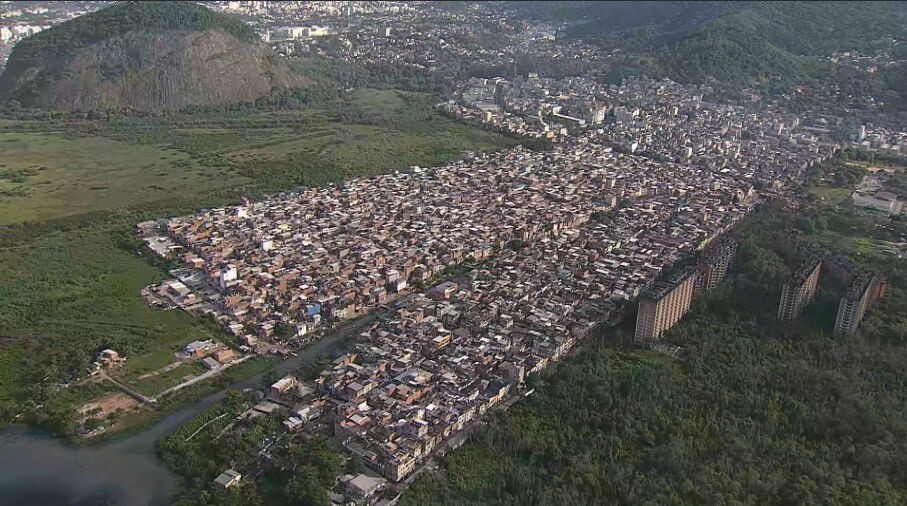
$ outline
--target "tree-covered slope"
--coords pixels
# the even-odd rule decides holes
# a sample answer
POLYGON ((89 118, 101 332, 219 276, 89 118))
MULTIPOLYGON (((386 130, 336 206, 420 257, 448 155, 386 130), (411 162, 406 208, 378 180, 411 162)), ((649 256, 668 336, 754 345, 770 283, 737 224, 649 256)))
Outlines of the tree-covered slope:
POLYGON ((730 1, 726 2, 706 1, 689 2, 683 1, 638 2, 630 1, 597 2, 593 1, 543 2, 518 2, 504 2, 500 7, 507 13, 533 21, 552 22, 564 25, 559 34, 559 38, 595 38, 607 40, 610 45, 626 48, 628 43, 634 46, 640 44, 652 47, 659 47, 665 44, 672 44, 692 34, 703 25, 728 12, 732 12, 744 6, 744 2, 730 1))
POLYGON ((830 76, 832 66, 818 62, 816 57, 829 55, 836 50, 866 50, 883 38, 901 35, 904 29, 891 2, 758 2, 721 17, 701 29, 661 56, 661 70, 678 81, 696 83, 713 82, 731 88, 769 82, 801 83, 830 76))
POLYGON ((0 81, 0 98, 16 100, 26 106, 77 111, 104 109, 132 109, 146 111, 180 108, 193 105, 210 105, 252 101, 276 88, 296 87, 306 82, 261 42, 251 28, 240 21, 190 2, 125 2, 60 24, 22 41, 13 50, 0 81))
POLYGON ((244 42, 251 43, 259 40, 253 29, 240 20, 212 11, 198 4, 187 2, 150 2, 123 2, 68 21, 26 39, 17 45, 16 52, 21 59, 38 58, 75 52, 79 48, 135 31, 160 32, 175 30, 197 31, 216 30, 225 32, 244 42))

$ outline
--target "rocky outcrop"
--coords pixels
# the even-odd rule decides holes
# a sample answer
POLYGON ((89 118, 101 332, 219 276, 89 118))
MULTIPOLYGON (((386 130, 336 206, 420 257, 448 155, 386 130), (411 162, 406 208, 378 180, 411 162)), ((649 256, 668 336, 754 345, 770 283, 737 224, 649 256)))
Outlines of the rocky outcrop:
MULTIPOLYGON (((0 96, 17 100, 25 106, 73 111, 128 109, 139 111, 161 111, 195 105, 215 105, 253 101, 275 89, 298 87, 306 83, 306 79, 295 73, 264 44, 258 41, 241 40, 227 31, 215 29, 196 30, 156 28, 152 30, 132 29, 96 40, 53 51, 32 45, 21 52, 17 46, 10 58, 6 71, 0 79, 0 96)), ((61 44, 58 37, 53 43, 61 44)))

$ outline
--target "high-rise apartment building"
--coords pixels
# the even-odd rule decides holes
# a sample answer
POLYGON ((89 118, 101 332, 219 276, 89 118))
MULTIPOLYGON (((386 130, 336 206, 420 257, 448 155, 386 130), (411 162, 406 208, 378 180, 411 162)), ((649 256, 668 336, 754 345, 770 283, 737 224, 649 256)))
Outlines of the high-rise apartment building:
POLYGON ((789 321, 797 318, 802 312, 814 299, 822 263, 821 258, 810 258, 800 265, 783 286, 778 312, 778 320, 789 321))
POLYGON ((886 284, 885 280, 877 275, 866 273, 859 273, 849 285, 841 298, 835 324, 834 331, 836 335, 842 335, 854 333, 870 307, 877 299, 884 295, 886 284))
POLYGON ((723 236, 713 242, 700 253, 697 263, 697 277, 694 291, 696 295, 709 292, 717 286, 726 276, 730 265, 737 251, 737 242, 729 237, 723 236))
POLYGON ((689 310, 693 297, 697 275, 695 270, 683 270, 657 283, 644 294, 640 298, 634 341, 637 345, 643 345, 650 346, 656 343, 663 333, 670 328, 689 310))

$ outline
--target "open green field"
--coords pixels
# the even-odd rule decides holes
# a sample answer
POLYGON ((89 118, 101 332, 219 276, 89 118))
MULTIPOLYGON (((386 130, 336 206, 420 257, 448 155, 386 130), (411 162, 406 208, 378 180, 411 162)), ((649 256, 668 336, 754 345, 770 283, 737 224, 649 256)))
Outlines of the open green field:
POLYGON ((125 207, 199 207, 199 197, 229 188, 245 194, 278 191, 301 185, 317 185, 359 175, 373 175, 412 165, 434 165, 469 151, 495 150, 516 143, 512 139, 459 124, 436 113, 431 107, 433 100, 427 95, 384 90, 361 90, 332 109, 252 112, 248 113, 207 113, 159 118, 125 118, 49 124, 43 133, 33 120, 23 124, 20 132, 10 120, 0 126, 0 225, 48 220, 125 207))
MULTIPOLYGON (((352 176, 374 175, 413 165, 434 166, 468 151, 498 150, 515 144, 516 140, 457 123, 434 112, 430 95, 365 89, 336 104, 305 110, 259 110, 243 112, 208 112, 147 118, 117 116, 102 120, 0 121, 0 425, 31 406, 44 405, 36 420, 64 433, 71 407, 102 391, 99 385, 61 389, 60 385, 81 377, 100 347, 112 347, 129 358, 116 377, 150 395, 177 382, 188 373, 188 366, 142 381, 137 377, 174 361, 173 353, 192 340, 213 338, 223 330, 180 311, 152 311, 139 294, 143 287, 166 278, 166 271, 139 256, 134 227, 138 221, 184 213, 305 185, 323 184, 352 176)), ((260 363, 230 371, 231 377, 260 369, 260 363)))
POLYGON ((213 187, 241 183, 244 179, 218 169, 191 162, 187 153, 166 147, 132 144, 100 137, 68 138, 60 134, 17 133, 0 133, 0 224, 39 220, 125 206, 155 200, 182 191, 204 191, 213 187))
POLYGON ((0 248, 0 327, 3 339, 0 366, 0 377, 13 381, 3 381, 0 395, 16 398, 24 394, 24 380, 64 377, 83 373, 100 347, 112 347, 128 357, 124 377, 140 374, 173 361, 173 353, 192 340, 210 338, 210 332, 199 321, 180 311, 152 311, 140 295, 140 290, 148 284, 163 279, 163 273, 120 245, 107 229, 98 227, 49 234, 27 243, 0 248))
POLYGON ((808 190, 820 200, 831 205, 838 205, 849 200, 853 193, 853 189, 836 187, 832 186, 823 185, 813 187, 808 190))
POLYGON ((128 382, 129 386, 133 387, 142 393, 151 396, 156 395, 165 390, 178 384, 188 377, 194 377, 206 371, 205 367, 199 362, 194 362, 187 364, 183 364, 169 371, 153 376, 139 380, 133 380, 128 382))

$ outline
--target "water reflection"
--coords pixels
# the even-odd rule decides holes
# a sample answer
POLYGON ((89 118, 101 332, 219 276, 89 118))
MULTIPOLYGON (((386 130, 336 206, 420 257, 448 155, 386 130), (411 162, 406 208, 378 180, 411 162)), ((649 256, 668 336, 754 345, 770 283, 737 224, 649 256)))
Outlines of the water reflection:
POLYGON ((150 452, 126 451, 121 447, 106 445, 76 447, 40 434, 14 429, 0 432, 0 503, 12 506, 96 506, 104 505, 129 506, 156 506, 168 504, 173 487, 173 477, 150 452))

